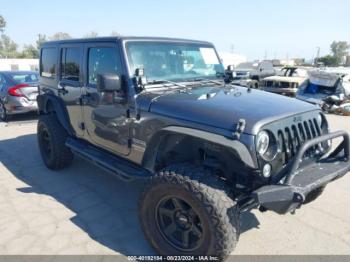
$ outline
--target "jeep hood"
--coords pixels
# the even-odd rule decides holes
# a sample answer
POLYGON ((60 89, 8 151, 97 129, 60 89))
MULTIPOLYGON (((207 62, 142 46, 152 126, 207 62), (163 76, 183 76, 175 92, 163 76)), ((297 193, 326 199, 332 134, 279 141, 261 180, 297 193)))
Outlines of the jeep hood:
POLYGON ((252 134, 256 134, 261 125, 289 116, 318 109, 318 107, 302 101, 258 90, 253 89, 249 91, 247 88, 236 86, 218 87, 209 86, 205 87, 199 87, 185 90, 174 90, 170 91, 141 93, 137 99, 137 104, 142 110, 146 110, 156 114, 205 125, 234 131, 239 120, 243 118, 246 122, 244 133, 252 134))

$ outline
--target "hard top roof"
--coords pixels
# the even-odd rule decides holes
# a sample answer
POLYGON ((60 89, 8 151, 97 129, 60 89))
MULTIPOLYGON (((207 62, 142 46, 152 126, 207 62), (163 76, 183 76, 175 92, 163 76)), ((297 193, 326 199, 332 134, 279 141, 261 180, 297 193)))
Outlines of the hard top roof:
POLYGON ((192 43, 209 45, 213 45, 210 42, 194 40, 177 38, 157 37, 145 37, 125 36, 115 36, 111 37, 105 37, 87 38, 83 38, 71 39, 52 41, 48 41, 43 43, 42 46, 54 45, 70 43, 80 43, 99 42, 123 41, 156 41, 171 42, 192 43))

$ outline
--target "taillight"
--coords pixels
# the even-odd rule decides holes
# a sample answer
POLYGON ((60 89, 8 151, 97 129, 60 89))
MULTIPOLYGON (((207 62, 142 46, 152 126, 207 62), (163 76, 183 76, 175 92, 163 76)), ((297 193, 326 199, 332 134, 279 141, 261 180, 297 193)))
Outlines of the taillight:
POLYGON ((24 94, 20 92, 20 89, 25 87, 29 87, 29 85, 27 84, 19 84, 17 85, 16 85, 8 89, 8 94, 12 96, 21 97, 25 96, 24 95, 24 94))

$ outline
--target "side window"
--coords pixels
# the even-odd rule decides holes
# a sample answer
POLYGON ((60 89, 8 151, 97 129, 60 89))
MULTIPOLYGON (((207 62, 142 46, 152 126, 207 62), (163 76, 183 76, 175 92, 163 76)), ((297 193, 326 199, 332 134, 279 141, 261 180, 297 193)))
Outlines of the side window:
POLYGON ((42 77, 55 78, 56 74, 56 66, 57 56, 57 52, 55 48, 44 48, 41 53, 40 70, 40 74, 42 77))
POLYGON ((63 48, 61 52, 61 79, 63 80, 67 80, 79 82, 80 78, 80 59, 81 55, 80 50, 79 48, 63 48))
POLYGON ((88 84, 96 84, 97 80, 97 75, 102 74, 110 73, 117 74, 121 74, 121 62, 119 54, 117 49, 112 47, 100 47, 96 48, 90 48, 88 56, 88 84))
POLYGON ((264 62, 263 65, 264 69, 269 70, 273 69, 273 67, 272 63, 266 62, 264 62))

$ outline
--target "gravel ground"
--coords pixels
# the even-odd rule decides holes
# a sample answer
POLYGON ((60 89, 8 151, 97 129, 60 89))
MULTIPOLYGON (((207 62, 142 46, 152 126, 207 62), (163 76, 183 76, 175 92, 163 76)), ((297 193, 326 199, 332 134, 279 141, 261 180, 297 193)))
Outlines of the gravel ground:
MULTIPOLYGON (((122 182, 87 162, 76 158, 72 166, 62 171, 54 172, 45 168, 40 157, 36 141, 36 117, 23 117, 7 123, 0 123, 0 254, 107 254, 138 255, 154 254, 144 238, 137 219, 137 199, 142 186, 141 182, 128 183, 122 182)), ((255 211, 242 214, 242 233, 235 254, 350 254, 350 179, 348 175, 328 185, 322 197, 297 211, 295 215, 280 216, 271 212, 262 213, 255 211)), ((350 132, 350 118, 330 115, 328 117, 332 130, 346 129, 350 132)))

